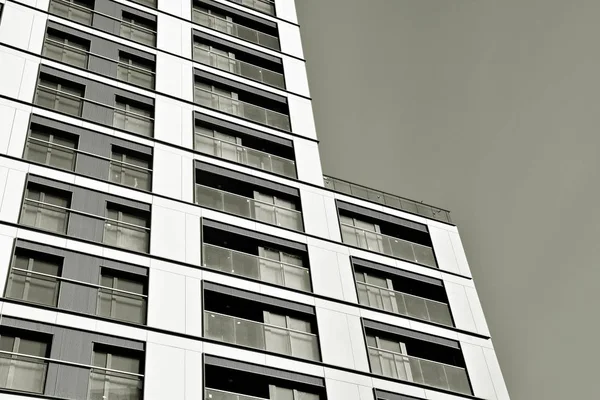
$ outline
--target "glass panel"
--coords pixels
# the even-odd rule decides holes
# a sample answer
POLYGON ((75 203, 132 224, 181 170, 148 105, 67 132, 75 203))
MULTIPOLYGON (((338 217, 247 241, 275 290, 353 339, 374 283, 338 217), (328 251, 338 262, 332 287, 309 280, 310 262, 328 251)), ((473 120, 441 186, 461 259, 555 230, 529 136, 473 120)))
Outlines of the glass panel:
POLYGON ((450 326, 454 326, 448 305, 432 301, 428 301, 427 305, 431 321, 450 326))
POLYGON ((141 23, 130 18, 123 18, 123 21, 120 25, 120 36, 139 43, 149 46, 154 47, 155 45, 156 35, 153 28, 145 26, 141 23))
POLYGON ((148 66, 133 59, 125 56, 120 56, 119 59, 120 62, 117 66, 117 78, 132 84, 152 89, 154 88, 154 75, 148 66))
POLYGON ((140 379, 123 374, 95 370, 90 373, 89 395, 88 400, 136 400, 141 399, 142 393, 142 384, 140 379))
POLYGON ((37 162, 42 164, 49 165, 59 168, 69 170, 74 170, 76 153, 72 149, 76 147, 75 143, 69 139, 56 136, 51 136, 47 134, 42 134, 35 132, 31 132, 27 142, 25 158, 31 161, 37 162))
POLYGON ((147 161, 127 154, 127 155, 117 152, 113 152, 111 158, 116 161, 110 163, 110 172, 109 177, 110 181, 137 188, 144 190, 150 190, 150 172, 148 169, 149 165, 147 161))
POLYGON ((87 47, 73 42, 67 41, 66 39, 51 35, 48 35, 45 40, 42 55, 46 57, 72 65, 81 68, 86 68, 88 59, 87 47))
POLYGON ((81 115, 82 100, 83 94, 80 90, 63 86, 58 86, 55 84, 43 80, 39 82, 34 103, 40 106, 52 109, 57 111, 79 116, 81 115))
POLYGON ((120 102, 117 102, 115 112, 114 110, 113 125, 114 127, 135 133, 150 137, 153 136, 153 126, 152 113, 145 109, 120 102))
POLYGON ((145 323, 146 307, 146 299, 142 297, 110 290, 111 289, 98 289, 98 307, 97 314, 104 317, 113 318, 120 320, 143 324, 145 323))
MULTIPOLYGON (((119 220, 128 224, 125 224, 112 220, 105 221, 104 239, 104 243, 137 251, 144 252, 148 252, 148 245, 149 231, 143 228, 147 225, 146 219, 121 212, 119 220), (128 225, 130 224, 137 225, 137 226, 128 225)), ((107 213, 109 216, 110 219, 110 213, 107 213)))
POLYGON ((85 5, 77 1, 57 0, 51 0, 49 9, 50 13, 54 14, 67 19, 83 24, 87 25, 91 25, 92 17, 92 11, 88 9, 85 5))
POLYGON ((241 3, 246 6, 247 6, 256 10, 270 15, 274 15, 275 11, 274 5, 272 2, 265 0, 242 0, 241 3))
POLYGON ((51 205, 42 204, 40 203, 28 202, 27 197, 24 201, 23 210, 21 217, 21 224, 27 225, 59 233, 66 233, 68 211, 66 210, 56 208, 51 206, 52 204, 64 207, 68 207, 68 201, 52 195, 46 195, 44 201, 51 205))
POLYGON ((45 361, 28 358, 24 356, 4 354, 0 354, 0 387, 16 390, 38 393, 42 393, 44 389, 47 365, 45 361))
POLYGON ((209 312, 205 312, 205 336, 209 338, 222 341, 261 349, 265 349, 265 335, 262 324, 233 317, 209 312))

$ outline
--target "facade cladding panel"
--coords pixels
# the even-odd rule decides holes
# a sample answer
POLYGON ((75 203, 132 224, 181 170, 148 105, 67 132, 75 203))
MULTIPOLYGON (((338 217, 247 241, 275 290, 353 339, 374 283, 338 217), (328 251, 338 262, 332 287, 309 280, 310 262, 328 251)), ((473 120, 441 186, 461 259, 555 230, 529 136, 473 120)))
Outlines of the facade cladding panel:
POLYGON ((457 230, 445 210, 322 175, 308 89, 294 0, 52 0, 44 2, 0 1, 0 294, 0 397, 22 398, 152 400, 261 400, 340 400, 509 399, 457 230))

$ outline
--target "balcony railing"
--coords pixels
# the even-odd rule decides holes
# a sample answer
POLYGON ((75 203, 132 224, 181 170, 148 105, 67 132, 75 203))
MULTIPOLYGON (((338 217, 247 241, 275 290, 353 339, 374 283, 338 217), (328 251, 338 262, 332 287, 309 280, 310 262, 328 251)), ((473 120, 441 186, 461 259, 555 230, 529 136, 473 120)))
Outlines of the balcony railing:
POLYGON ((269 0, 241 0, 241 4, 254 9, 261 12, 271 15, 275 15, 275 5, 273 1, 269 0))
POLYGON ((89 59, 94 58, 100 59, 116 65, 116 78, 120 80, 131 84, 150 89, 154 89, 155 75, 153 71, 109 58, 48 38, 46 38, 42 55, 57 61, 62 62, 82 68, 88 69, 89 59), (64 49, 73 54, 65 54, 69 57, 65 57, 64 49))
MULTIPOLYGON (((29 136, 26 143, 26 154, 25 158, 30 161, 39 162, 29 157, 30 155, 35 153, 44 154, 49 150, 55 150, 62 153, 62 159, 66 160, 64 169, 73 171, 75 168, 76 155, 82 155, 109 162, 109 181, 131 187, 143 190, 150 190, 152 171, 151 169, 91 153, 55 143, 29 136), (69 167, 65 168, 68 163, 69 167)), ((44 165, 54 165, 51 163, 40 163, 44 165)))
POLYGON ((287 115, 268 109, 215 93, 197 86, 195 86, 194 91, 195 103, 199 105, 217 110, 229 114, 255 122, 286 131, 290 131, 290 121, 287 115))
POLYGON ((203 243, 203 249, 204 265, 210 268, 221 271, 259 280, 281 286, 310 292, 311 288, 309 270, 305 268, 283 262, 270 259, 217 246, 211 244, 203 243))
POLYGON ((196 132, 196 138, 195 142, 196 150, 221 158, 242 164, 247 165, 287 177, 296 178, 296 170, 294 161, 227 141, 222 140, 196 132))
POLYGON ((104 221, 104 231, 102 243, 135 251, 143 252, 147 253, 149 240, 150 228, 91 214, 76 210, 43 202, 36 200, 25 198, 23 204, 23 209, 21 217, 21 224, 61 234, 67 234, 67 228, 70 215, 74 214, 93 219, 104 221))
POLYGON ((50 87, 37 84, 35 104, 49 109, 81 117, 83 113, 84 104, 92 104, 112 111, 113 115, 113 121, 112 126, 119 129, 149 137, 153 136, 154 122, 154 118, 145 115, 108 105, 50 87), (56 106, 55 101, 58 97, 63 103, 66 102, 63 107, 56 106))
POLYGON ((45 385, 48 364, 46 360, 38 357, 17 353, 4 351, 0 351, 0 388, 36 393, 43 393, 45 385))
POLYGON ((440 221, 447 223, 452 224, 450 217, 450 211, 394 195, 389 194, 328 176, 324 176, 324 181, 325 187, 335 191, 371 201, 393 208, 440 221))
POLYGON ((302 216, 300 211, 287 208, 242 196, 203 185, 196 184, 196 192, 195 201, 198 205, 209 208, 230 213, 259 221, 265 223, 299 231, 303 231, 302 216))
POLYGON ((280 46, 279 39, 275 36, 264 33, 259 31, 207 13, 194 8, 192 18, 194 23, 219 31, 262 46, 276 50, 280 50, 280 46))
POLYGON ((449 306, 444 303, 388 289, 362 282, 356 282, 358 290, 359 299, 359 303, 371 307, 432 322, 448 326, 453 326, 452 318, 450 312, 449 306))
POLYGON ((211 339, 287 355, 312 360, 319 360, 317 336, 313 334, 235 317, 209 311, 204 311, 204 336, 211 339))
POLYGON ((463 368, 437 362, 368 346, 371 369, 373 373, 405 381, 413 382, 468 395, 472 394, 466 370, 463 368))
POLYGON ((89 395, 88 400, 108 400, 112 399, 119 400, 142 400, 142 388, 141 375, 116 371, 112 371, 104 369, 100 369, 93 367, 90 373, 89 384, 89 395))
POLYGON ((220 390, 209 388, 205 388, 205 399, 208 400, 270 400, 266 398, 251 396, 220 390))
POLYGON ((341 223, 342 238, 344 243, 355 246, 415 263, 432 267, 437 267, 437 265, 433 251, 434 250, 430 247, 414 243, 401 239, 367 230, 341 223))
POLYGON ((193 59, 198 62, 253 80, 269 85, 280 88, 285 88, 284 75, 280 73, 230 57, 209 50, 194 44, 193 59))

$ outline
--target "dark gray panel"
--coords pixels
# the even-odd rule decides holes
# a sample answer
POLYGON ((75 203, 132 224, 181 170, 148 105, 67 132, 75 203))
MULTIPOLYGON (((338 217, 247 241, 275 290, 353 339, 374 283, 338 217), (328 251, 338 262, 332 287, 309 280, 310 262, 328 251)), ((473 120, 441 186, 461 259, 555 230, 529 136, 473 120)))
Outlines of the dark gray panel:
POLYGON ((54 383, 54 393, 51 395, 61 398, 68 399, 87 398, 90 372, 88 368, 75 367, 66 365, 61 365, 56 372, 56 380, 54 383))
POLYGON ((194 69, 194 77, 207 80, 211 82, 224 85, 250 93, 272 100, 279 102, 283 104, 287 104, 287 98, 279 95, 256 88, 252 86, 243 84, 202 70, 194 69))
MULTIPOLYGON (((154 15, 111 1, 104 0, 95 2, 95 11, 111 16, 121 21, 123 11, 141 17, 150 21, 156 22, 157 17, 154 15)), ((117 35, 120 33, 120 22, 110 18, 103 16, 99 14, 95 14, 93 20, 93 27, 97 29, 117 35)))
POLYGON ((204 4, 212 8, 223 10, 226 14, 234 16, 241 16, 250 20, 252 20, 268 27, 277 28, 277 23, 246 13, 242 11, 211 0, 202 0, 197 2, 193 2, 200 5, 204 4))
POLYGON ((460 349, 459 342, 452 340, 419 332, 407 329, 389 325, 371 320, 363 319, 363 324, 365 328, 369 328, 375 330, 389 333, 402 336, 446 346, 456 349, 460 349))
POLYGON ((414 397, 401 394, 397 394, 377 389, 375 389, 376 399, 379 400, 425 400, 423 399, 414 397))
POLYGON ((205 281, 203 280, 204 290, 207 290, 220 293, 253 301, 284 308, 312 315, 315 315, 314 307, 272 297, 254 293, 205 281))
POLYGON ((84 286, 68 282, 62 282, 60 289, 58 307, 60 309, 83 313, 95 316, 97 307, 97 289, 88 286, 84 286))
POLYGON ((214 36, 201 31, 193 30, 194 39, 198 39, 201 41, 207 41, 214 44, 219 45, 225 46, 239 52, 249 54, 269 61, 278 64, 282 64, 282 60, 280 58, 261 52, 251 49, 245 46, 239 45, 235 43, 214 36))
POLYGON ((422 275, 402 270, 398 268, 388 266, 362 259, 353 257, 351 255, 351 262, 355 265, 362 266, 371 269, 380 271, 386 273, 406 278, 420 281, 426 283, 438 286, 443 286, 443 281, 438 279, 429 277, 422 275))
POLYGON ((293 141, 272 135, 227 121, 204 114, 196 111, 194 115, 195 120, 204 122, 221 127, 224 129, 240 133, 246 135, 251 136, 289 147, 293 147, 293 141))
POLYGON ((199 170, 212 173, 233 179, 242 181, 261 187, 262 187, 300 198, 300 193, 298 189, 276 183, 238 172, 199 161, 195 161, 195 168, 199 170))
POLYGON ((279 245, 293 249, 299 250, 303 252, 307 252, 307 246, 304 244, 268 235, 231 225, 226 224, 219 222, 206 219, 202 219, 202 225, 224 231, 249 237, 259 240, 279 245))
POLYGON ((379 220, 397 225, 406 227, 428 233, 428 229, 426 225, 379 212, 377 211, 365 208, 338 200, 336 200, 337 206, 339 210, 344 210, 379 220))
POLYGON ((324 388, 325 384, 324 379, 308 375, 285 371, 281 370, 248 363, 218 357, 209 355, 204 355, 204 361, 205 365, 212 365, 237 370, 270 377, 278 378, 290 381, 302 383, 324 388))

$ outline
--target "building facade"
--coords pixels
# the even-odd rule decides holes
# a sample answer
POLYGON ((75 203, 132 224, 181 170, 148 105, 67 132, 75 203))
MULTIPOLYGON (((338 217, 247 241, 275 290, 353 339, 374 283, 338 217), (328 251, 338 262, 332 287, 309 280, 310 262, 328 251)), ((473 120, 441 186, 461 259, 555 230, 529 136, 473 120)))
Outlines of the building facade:
POLYGON ((376 400, 509 399, 457 229, 445 210, 323 176, 294 0, 0 0, 0 387, 0 399, 214 400, 376 400))

